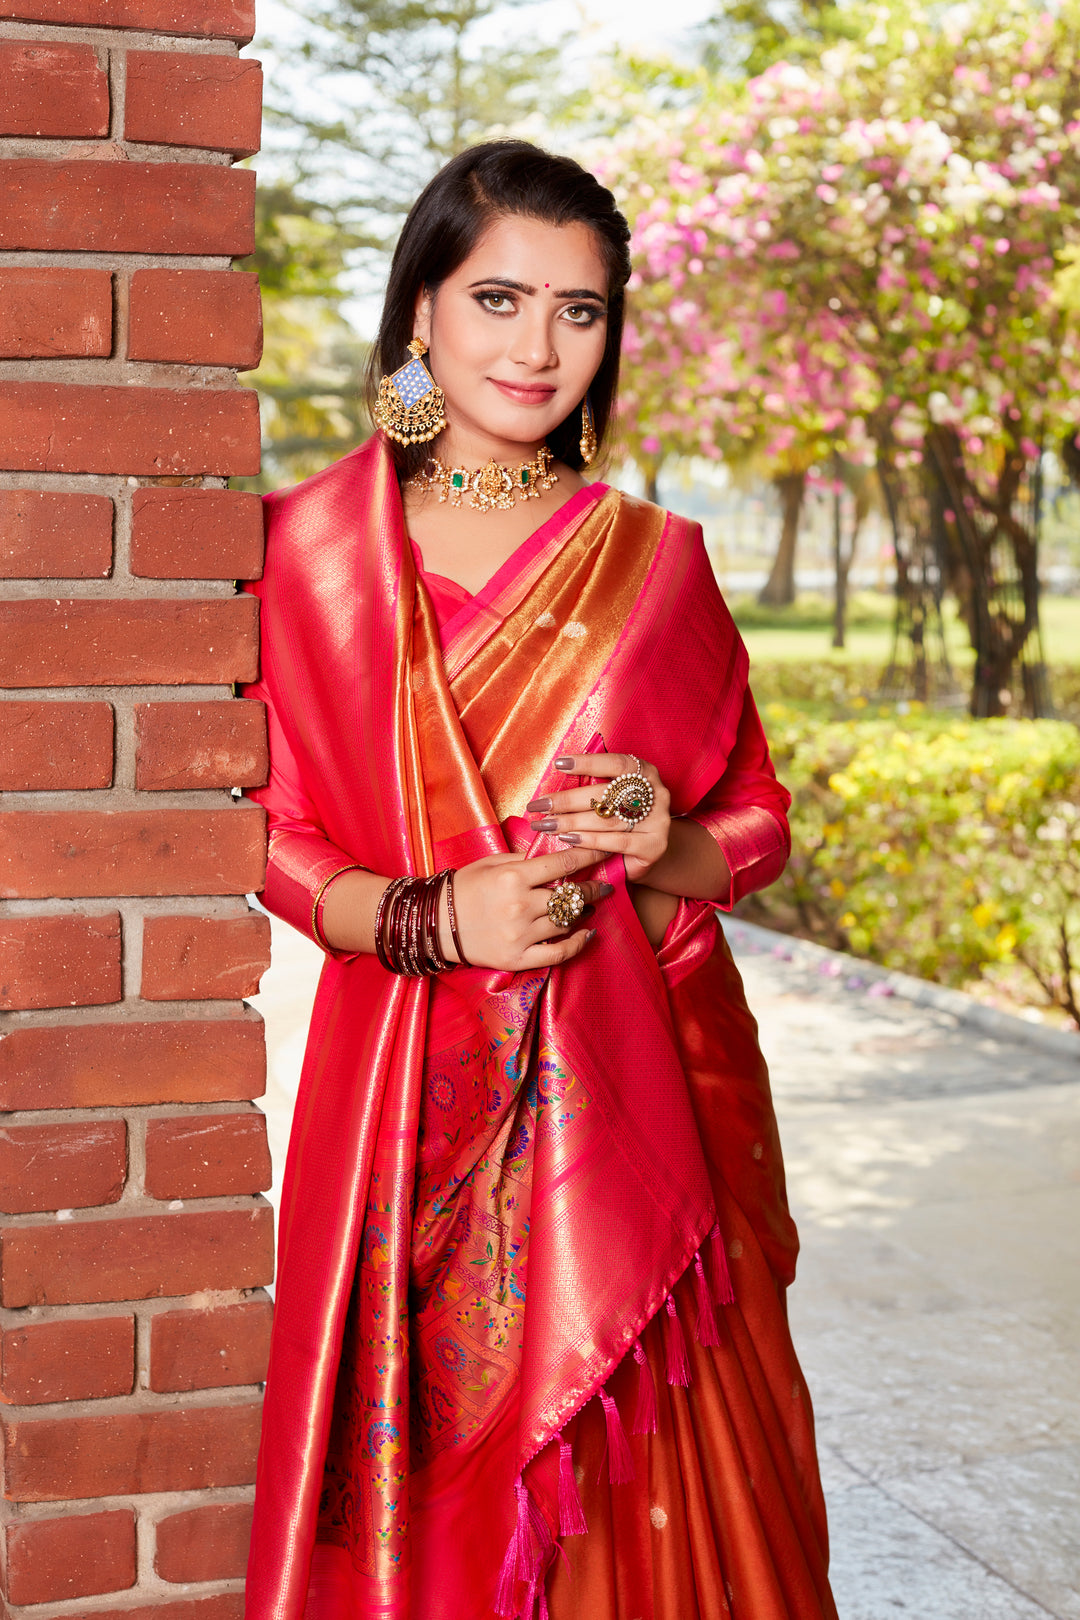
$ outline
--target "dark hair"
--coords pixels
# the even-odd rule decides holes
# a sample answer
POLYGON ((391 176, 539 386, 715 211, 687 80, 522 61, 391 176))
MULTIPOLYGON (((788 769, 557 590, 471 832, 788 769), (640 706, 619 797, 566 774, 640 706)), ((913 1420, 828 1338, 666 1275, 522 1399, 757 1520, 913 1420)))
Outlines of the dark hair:
MULTIPOLYGON (((416 298, 423 289, 432 292, 466 260, 490 225, 501 216, 525 216, 558 226, 581 222, 595 233, 608 278, 608 313, 605 351, 589 391, 597 439, 602 443, 615 401, 624 315, 624 290, 630 274, 629 228, 611 193, 572 158, 551 154, 524 140, 499 140, 470 147, 447 163, 425 188, 408 215, 393 256, 379 330, 369 357, 366 382, 367 409, 373 408, 380 378, 405 364, 413 332, 416 298)), ((547 436, 554 457, 577 469, 583 465, 578 442, 581 431, 580 411, 576 409, 547 436)), ((426 445, 404 446, 388 440, 400 476, 411 477, 424 465, 430 453, 426 445)))

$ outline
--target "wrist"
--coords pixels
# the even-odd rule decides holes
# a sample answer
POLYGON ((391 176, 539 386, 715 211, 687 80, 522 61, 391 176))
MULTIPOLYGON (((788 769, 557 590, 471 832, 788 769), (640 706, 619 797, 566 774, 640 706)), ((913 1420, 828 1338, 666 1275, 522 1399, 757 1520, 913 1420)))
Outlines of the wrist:
POLYGON ((451 878, 443 887, 440 897, 437 925, 438 942, 440 951, 447 961, 457 964, 461 960, 454 940, 449 911, 449 902, 451 878))

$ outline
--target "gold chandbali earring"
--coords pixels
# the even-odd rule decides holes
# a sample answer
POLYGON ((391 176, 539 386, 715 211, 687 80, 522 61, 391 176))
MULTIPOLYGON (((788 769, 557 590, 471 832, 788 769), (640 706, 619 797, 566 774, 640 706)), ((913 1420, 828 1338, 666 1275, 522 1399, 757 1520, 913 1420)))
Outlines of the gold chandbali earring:
POLYGON ((582 403, 582 429, 579 447, 584 465, 589 467, 597 453, 598 443, 588 392, 582 403))
POLYGON ((389 437, 404 445, 423 443, 435 438, 447 425, 445 413, 445 396, 423 363, 422 357, 428 352, 428 346, 419 338, 412 338, 407 347, 412 358, 395 372, 382 378, 373 414, 376 425, 389 437))
POLYGON ((421 489, 438 490, 438 501, 461 507, 466 496, 470 507, 479 511, 511 509, 516 502, 539 497, 540 493, 553 487, 559 476, 551 470, 554 457, 546 445, 542 445, 532 459, 511 467, 492 460, 480 469, 450 468, 434 457, 430 457, 425 467, 407 483, 421 489))

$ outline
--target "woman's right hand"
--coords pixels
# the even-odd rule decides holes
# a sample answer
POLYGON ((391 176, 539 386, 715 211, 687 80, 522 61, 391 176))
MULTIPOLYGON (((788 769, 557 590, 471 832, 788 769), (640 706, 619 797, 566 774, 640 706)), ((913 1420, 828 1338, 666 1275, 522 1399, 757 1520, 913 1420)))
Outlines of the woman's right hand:
MULTIPOLYGON (((457 870, 454 880, 454 901, 461 944, 468 962, 474 966, 516 972, 561 964, 581 954, 591 937, 591 930, 570 930, 552 922, 546 909, 552 885, 598 863, 596 851, 569 849, 531 858, 515 853, 488 856, 457 870)), ((587 904, 594 904, 614 892, 610 884, 584 880, 579 882, 587 904)), ((449 961, 455 961, 444 894, 440 924, 440 944, 449 961)))

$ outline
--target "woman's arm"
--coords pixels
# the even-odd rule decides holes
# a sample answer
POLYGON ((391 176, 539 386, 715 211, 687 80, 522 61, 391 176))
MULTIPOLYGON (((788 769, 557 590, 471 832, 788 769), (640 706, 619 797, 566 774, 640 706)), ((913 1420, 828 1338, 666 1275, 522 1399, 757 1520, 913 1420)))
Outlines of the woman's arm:
MULTIPOLYGON (((325 834, 316 807, 304 789, 302 771, 276 714, 270 689, 261 681, 246 688, 244 695, 266 703, 271 764, 268 783, 249 795, 265 806, 269 822, 269 847, 263 903, 341 961, 375 950, 375 922, 379 900, 392 877, 363 869, 325 834)), ((463 946, 471 964, 506 971, 524 971, 568 961, 584 949, 590 936, 586 928, 570 932, 555 925, 547 915, 548 885, 596 863, 594 856, 569 850, 529 860, 515 853, 488 857, 462 868, 455 877, 455 900, 463 946)), ((439 922, 440 950, 449 963, 457 960, 444 889, 439 922)), ((612 892, 608 886, 583 879, 581 886, 589 903, 596 904, 612 892)))
MULTIPOLYGON (((527 809, 541 818, 530 823, 534 830, 556 834, 565 843, 600 852, 623 854, 634 904, 650 941, 657 945, 673 915, 679 898, 708 900, 729 910, 743 895, 776 880, 791 848, 786 816, 791 795, 777 782, 753 698, 746 688, 735 740, 720 779, 692 813, 671 818, 669 795, 655 768, 646 762, 644 768, 654 788, 654 804, 647 817, 630 831, 601 823, 588 807, 596 789, 573 789, 532 802, 527 809)), ((569 757, 556 763, 569 774, 616 775, 638 768, 633 756, 607 754, 569 757)))

